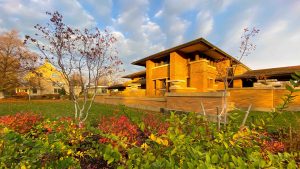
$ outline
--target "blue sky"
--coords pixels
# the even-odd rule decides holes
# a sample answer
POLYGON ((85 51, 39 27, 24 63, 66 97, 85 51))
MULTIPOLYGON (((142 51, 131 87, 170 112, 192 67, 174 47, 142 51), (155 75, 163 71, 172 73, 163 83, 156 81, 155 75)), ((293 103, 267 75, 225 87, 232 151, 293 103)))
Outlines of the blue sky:
POLYGON ((235 57, 239 56, 240 37, 244 28, 249 28, 256 27, 262 31, 252 40, 257 46, 257 50, 242 60, 248 66, 253 69, 276 67, 283 66, 300 65, 300 0, 190 0, 186 1, 182 0, 86 0, 0 0, 0 32, 7 31, 14 28, 20 31, 21 35, 30 34, 34 34, 33 26, 38 23, 46 23, 48 19, 44 11, 58 11, 64 15, 65 22, 75 27, 82 28, 91 28, 96 26, 103 29, 108 28, 115 34, 118 39, 118 45, 119 55, 125 64, 126 72, 134 72, 143 68, 129 64, 133 61, 197 38, 203 37, 226 52, 235 57))

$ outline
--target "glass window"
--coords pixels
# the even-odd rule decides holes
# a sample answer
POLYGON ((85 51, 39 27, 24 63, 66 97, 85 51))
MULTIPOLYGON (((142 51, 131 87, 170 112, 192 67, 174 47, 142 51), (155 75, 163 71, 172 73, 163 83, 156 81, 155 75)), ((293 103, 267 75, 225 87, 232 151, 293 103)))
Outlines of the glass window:
POLYGON ((57 78, 58 76, 58 74, 56 73, 52 73, 52 78, 57 78))
POLYGON ((59 89, 55 88, 54 89, 54 93, 59 93, 59 89))

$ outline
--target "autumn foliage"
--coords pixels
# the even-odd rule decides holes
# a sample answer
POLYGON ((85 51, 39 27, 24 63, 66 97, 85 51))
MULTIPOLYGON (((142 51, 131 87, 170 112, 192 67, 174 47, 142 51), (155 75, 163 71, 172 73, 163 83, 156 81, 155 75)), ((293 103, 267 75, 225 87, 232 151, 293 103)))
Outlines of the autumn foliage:
POLYGON ((12 115, 0 116, 0 125, 2 125, 11 129, 19 133, 26 133, 30 131, 36 124, 40 123, 43 118, 39 115, 31 113, 18 113, 14 115, 12 115))

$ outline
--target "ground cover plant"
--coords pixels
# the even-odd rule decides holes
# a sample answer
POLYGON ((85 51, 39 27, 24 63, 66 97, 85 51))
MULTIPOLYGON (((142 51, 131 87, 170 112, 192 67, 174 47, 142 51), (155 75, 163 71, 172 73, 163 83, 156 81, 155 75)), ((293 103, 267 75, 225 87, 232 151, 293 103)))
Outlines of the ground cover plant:
MULTIPOLYGON (((73 116, 73 112, 74 106, 72 102, 68 100, 34 100, 30 101, 14 99, 5 99, 0 101, 0 116, 6 115, 10 115, 18 113, 26 112, 30 112, 42 115, 43 117, 51 119, 57 119, 61 117, 68 117, 73 116)), ((114 116, 116 112, 123 113, 124 106, 107 105, 98 103, 94 103, 94 105, 91 110, 90 118, 87 119, 87 123, 92 123, 93 125, 97 125, 97 119, 101 118, 101 116, 114 116)), ((135 109, 126 108, 128 116, 134 116, 139 119, 141 115, 149 112, 135 109)))
MULTIPOLYGON (((167 116, 156 113, 143 113, 137 114, 134 109, 130 109, 119 105, 117 111, 112 111, 104 116, 95 116, 92 122, 78 125, 74 119, 65 115, 55 118, 47 117, 40 113, 21 112, 0 116, 0 168, 7 168, 287 168, 292 169, 300 167, 300 155, 299 134, 295 133, 299 128, 291 125, 286 128, 281 126, 274 127, 277 122, 288 122, 283 120, 277 120, 280 116, 287 115, 293 112, 286 112, 287 105, 295 98, 292 94, 298 90, 292 82, 292 86, 285 87, 291 92, 283 97, 283 104, 279 105, 274 112, 266 113, 264 118, 257 118, 244 123, 246 117, 241 124, 241 113, 232 112, 227 122, 220 127, 216 123, 208 121, 206 117, 197 113, 185 113, 177 114, 173 112, 167 116)), ((36 107, 40 106, 42 102, 36 102, 36 107)), ((55 107, 55 102, 52 102, 51 107, 55 107)), ((68 104, 63 102, 62 107, 68 104)), ((101 110, 101 104, 97 109, 101 110)), ((298 111, 294 117, 298 117, 298 111)))
POLYGON ((196 113, 182 114, 173 113, 165 120, 158 114, 143 114, 138 117, 130 115, 131 110, 121 107, 121 111, 112 113, 114 116, 102 116, 96 119, 98 126, 89 125, 79 126, 69 117, 63 117, 51 119, 38 114, 24 112, 0 117, 0 168, 13 168, 17 167, 30 168, 144 168, 244 168, 298 168, 300 163, 299 149, 289 149, 285 142, 279 138, 274 138, 268 131, 267 125, 263 125, 255 121, 249 126, 240 127, 240 123, 235 122, 240 114, 232 113, 228 124, 219 131, 216 124, 208 121, 202 116, 196 113), (16 120, 21 114, 24 118, 16 120), (20 126, 24 126, 25 130, 20 130, 20 126))

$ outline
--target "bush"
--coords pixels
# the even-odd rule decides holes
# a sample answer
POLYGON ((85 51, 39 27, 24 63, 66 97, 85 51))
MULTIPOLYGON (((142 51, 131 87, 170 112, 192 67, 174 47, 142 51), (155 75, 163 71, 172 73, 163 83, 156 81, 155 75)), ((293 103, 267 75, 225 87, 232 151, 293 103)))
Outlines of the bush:
POLYGON ((126 116, 110 117, 103 117, 100 122, 97 128, 92 127, 88 125, 84 127, 80 127, 70 118, 62 118, 55 120, 47 120, 42 121, 36 120, 29 114, 22 121, 17 118, 22 118, 20 114, 2 117, 0 129, 0 168, 20 168, 24 167, 39 168, 151 168, 296 168, 300 165, 299 152, 286 152, 284 144, 266 132, 266 129, 256 124, 251 129, 247 127, 240 127, 234 123, 229 122, 225 130, 218 131, 215 124, 207 121, 206 118, 194 113, 176 115, 172 113, 166 123, 157 121, 154 116, 146 116, 140 121, 143 125, 135 123, 126 116), (169 126, 165 132, 160 133, 158 126, 160 123, 169 126), (34 127, 25 127, 27 131, 18 129, 21 126, 30 126, 29 124, 34 127))
POLYGON ((42 120, 42 116, 31 113, 18 113, 14 115, 0 116, 0 125, 4 126, 15 131, 19 133, 26 133, 30 131, 34 126, 42 120))
POLYGON ((28 98, 28 94, 25 92, 20 92, 16 93, 16 94, 11 97, 13 97, 17 99, 27 99, 28 98))
POLYGON ((44 94, 43 96, 42 94, 42 99, 60 99, 60 95, 58 94, 44 94))

